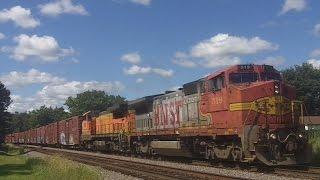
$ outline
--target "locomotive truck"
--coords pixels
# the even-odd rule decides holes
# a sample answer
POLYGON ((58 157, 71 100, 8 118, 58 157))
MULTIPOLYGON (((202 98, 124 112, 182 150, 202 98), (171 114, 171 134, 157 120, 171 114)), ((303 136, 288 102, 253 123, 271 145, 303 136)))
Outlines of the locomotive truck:
POLYGON ((295 89, 282 80, 281 75, 274 67, 267 65, 259 65, 248 64, 244 65, 235 65, 214 73, 195 81, 185 84, 178 91, 168 91, 163 94, 148 96, 114 106, 101 113, 94 118, 90 112, 44 126, 45 130, 39 128, 23 132, 11 134, 6 137, 7 142, 26 144, 35 144, 88 149, 139 154, 189 157, 194 158, 201 158, 213 161, 258 162, 269 166, 298 164, 306 162, 305 158, 307 146, 307 138, 304 132, 303 125, 298 118, 303 115, 303 104, 295 100, 296 96, 295 89), (35 133, 40 130, 45 133, 35 133), (42 137, 32 137, 38 135, 42 137))

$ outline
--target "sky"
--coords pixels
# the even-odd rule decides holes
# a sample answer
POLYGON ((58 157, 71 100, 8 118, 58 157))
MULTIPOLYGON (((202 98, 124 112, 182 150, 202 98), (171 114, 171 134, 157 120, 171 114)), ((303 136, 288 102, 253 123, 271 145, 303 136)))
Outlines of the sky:
POLYGON ((227 66, 241 63, 272 64, 279 70, 306 62, 311 63, 315 68, 320 68, 320 1, 316 0, 237 0, 105 0, 101 1, 95 0, 35 0, 31 1, 19 0, 0 0, 0 80, 11 92, 11 97, 13 101, 8 110, 12 112, 22 112, 36 109, 43 105, 50 107, 61 107, 67 98, 88 90, 101 90, 111 94, 123 96, 130 100, 149 95, 162 93, 167 90, 174 90, 186 83, 196 80, 227 66))

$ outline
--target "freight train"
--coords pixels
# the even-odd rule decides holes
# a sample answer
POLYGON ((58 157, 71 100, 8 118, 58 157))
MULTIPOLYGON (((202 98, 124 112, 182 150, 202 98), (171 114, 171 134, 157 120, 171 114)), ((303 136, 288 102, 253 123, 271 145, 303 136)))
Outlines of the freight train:
POLYGON ((137 154, 188 157, 206 159, 210 161, 258 162, 269 166, 280 165, 290 165, 304 163, 306 154, 307 138, 299 118, 303 113, 302 103, 295 100, 295 89, 283 81, 279 72, 271 66, 247 64, 245 65, 235 65, 214 73, 195 81, 185 84, 178 91, 170 91, 160 94, 145 97, 114 106, 94 117, 90 112, 26 131, 7 135, 6 142, 25 144, 37 144, 45 146, 71 147, 94 150, 137 154))

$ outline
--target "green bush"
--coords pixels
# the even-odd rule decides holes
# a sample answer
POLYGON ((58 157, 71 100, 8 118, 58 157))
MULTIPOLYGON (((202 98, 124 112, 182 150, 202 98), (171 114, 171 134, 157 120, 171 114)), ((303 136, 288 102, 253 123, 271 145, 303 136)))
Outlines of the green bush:
POLYGON ((313 163, 320 163, 320 137, 315 137, 310 139, 309 140, 310 145, 311 143, 312 149, 312 157, 313 163))
POLYGON ((24 148, 19 146, 16 146, 12 144, 2 144, 0 149, 10 155, 16 155, 23 154, 24 152, 24 148))

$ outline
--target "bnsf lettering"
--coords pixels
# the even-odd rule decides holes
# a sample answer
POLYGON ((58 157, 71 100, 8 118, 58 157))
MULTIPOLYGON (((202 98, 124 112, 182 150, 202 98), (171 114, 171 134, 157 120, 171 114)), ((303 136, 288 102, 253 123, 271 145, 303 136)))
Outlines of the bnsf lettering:
POLYGON ((161 102, 157 103, 154 108, 155 114, 155 127, 158 129, 168 128, 179 127, 180 125, 181 118, 182 114, 182 103, 183 105, 182 98, 177 97, 179 98, 166 99, 161 102))

